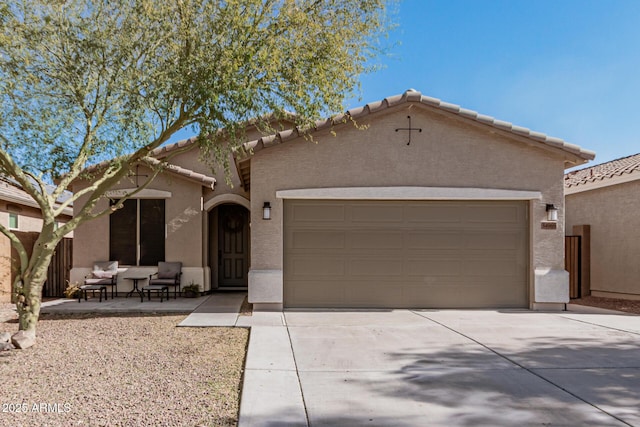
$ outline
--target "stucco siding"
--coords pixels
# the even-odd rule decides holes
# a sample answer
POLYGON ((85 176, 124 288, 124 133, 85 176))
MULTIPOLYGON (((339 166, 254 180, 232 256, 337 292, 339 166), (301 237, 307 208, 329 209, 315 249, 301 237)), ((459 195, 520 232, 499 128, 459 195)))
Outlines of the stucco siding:
POLYGON ((640 298, 640 263, 638 259, 640 255, 640 214, 640 180, 565 196, 567 213, 566 222, 567 234, 571 234, 574 225, 591 225, 591 290, 595 295, 599 292, 609 293, 611 297, 619 296, 623 297, 628 296, 640 298))
POLYGON ((216 181, 214 190, 205 189, 203 196, 206 201, 222 193, 227 194, 236 194, 248 198, 248 192, 241 186, 241 182, 237 172, 234 166, 234 160, 230 154, 228 158, 230 169, 227 176, 222 165, 212 165, 206 161, 200 158, 200 153, 196 148, 171 158, 170 162, 199 173, 214 177, 216 181))
MULTIPOLYGON (((193 267, 202 267, 202 254, 203 224, 201 206, 201 186, 171 175, 165 174, 157 177, 147 188, 154 190, 160 190, 170 192, 172 196, 166 199, 165 210, 165 220, 167 229, 165 247, 165 257, 167 261, 182 261, 184 266, 193 267)), ((106 260, 109 256, 109 217, 105 216, 82 224, 77 230, 75 244, 73 267, 90 267, 95 260, 106 260)), ((115 189, 136 188, 128 179, 113 188, 115 189)), ((108 205, 108 200, 104 199, 99 202, 97 209, 105 209, 108 205)), ((84 198, 74 205, 76 210, 80 209, 83 204, 84 198)), ((139 173, 145 173, 141 168, 139 173)))
POLYGON ((252 244, 254 248, 253 267, 257 269, 281 268, 281 248, 274 247, 282 233, 280 229, 282 206, 275 196, 276 190, 305 188, 363 186, 411 186, 492 188, 542 191, 543 201, 532 206, 534 221, 538 226, 533 228, 534 239, 543 250, 535 252, 534 264, 561 267, 563 247, 558 237, 563 235, 561 223, 556 231, 540 230, 539 223, 544 217, 544 203, 553 203, 562 210, 563 186, 563 159, 520 142, 469 126, 458 121, 416 109, 403 109, 368 123, 368 130, 359 130, 349 126, 339 127, 336 138, 328 133, 315 135, 316 143, 301 139, 260 151, 252 159, 252 244), (412 144, 407 146, 407 133, 395 132, 395 128, 405 126, 407 112, 412 114, 413 126, 422 127, 423 131, 412 135, 412 144), (275 203, 272 221, 261 221, 261 206, 264 201, 275 203))
MULTIPOLYGON (((257 151, 251 161, 252 245, 252 271, 281 271, 283 267, 282 222, 283 200, 276 198, 276 191, 290 189, 332 187, 386 187, 401 186, 485 188, 538 191, 542 194, 541 200, 531 200, 530 205, 530 281, 535 281, 533 270, 537 268, 563 269, 563 184, 564 163, 562 155, 531 146, 531 141, 526 141, 475 125, 471 125, 459 118, 452 118, 420 108, 403 106, 383 115, 371 115, 366 130, 359 130, 349 125, 336 127, 337 137, 327 132, 314 134, 315 143, 300 139, 257 151), (559 208, 559 219, 556 230, 542 230, 540 224, 545 218, 545 203, 552 203, 559 208), (408 125, 407 114, 412 116, 412 126, 422 128, 422 132, 413 132, 408 146, 408 133, 394 130, 408 125), (266 200, 272 203, 272 221, 261 220, 262 205, 266 200)), ((563 301, 566 291, 560 288, 555 302, 563 301)))

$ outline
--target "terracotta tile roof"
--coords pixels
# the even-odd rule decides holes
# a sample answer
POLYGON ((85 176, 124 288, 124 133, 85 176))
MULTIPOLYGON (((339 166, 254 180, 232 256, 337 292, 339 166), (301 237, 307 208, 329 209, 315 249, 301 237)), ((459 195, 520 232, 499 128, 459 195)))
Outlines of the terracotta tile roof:
MULTIPOLYGON (((213 177, 206 175, 178 166, 174 164, 166 163, 163 167, 168 171, 183 177, 189 180, 199 183, 212 189, 213 189, 217 180, 213 177)), ((148 157, 142 160, 149 163, 154 166, 158 166, 161 165, 161 161, 151 157, 148 157)))
MULTIPOLYGON (((148 163, 153 166, 158 166, 162 164, 166 171, 202 185, 213 189, 217 180, 214 177, 196 172, 171 163, 165 162, 164 164, 155 157, 159 157, 162 158, 167 152, 176 150, 192 143, 192 139, 188 139, 165 147, 160 147, 152 151, 149 156, 140 160, 141 163, 148 163)), ((110 161, 105 161, 89 166, 84 171, 91 172, 107 167, 110 163, 110 161)))
MULTIPOLYGON (((461 107, 457 105, 444 102, 438 99, 422 95, 420 92, 410 89, 402 94, 393 96, 355 108, 337 116, 316 122, 314 131, 328 129, 337 124, 342 123, 350 118, 359 119, 370 114, 406 103, 416 103, 457 115, 497 129, 528 138, 550 147, 556 148, 576 156, 578 162, 591 160, 596 156, 593 151, 587 150, 558 138, 554 137, 506 122, 461 107)), ((297 129, 289 129, 270 136, 266 136, 244 144, 244 148, 248 151, 255 151, 287 141, 301 136, 303 132, 297 129)))
POLYGON ((577 187, 591 183, 595 183, 602 182, 603 184, 607 181, 619 177, 640 179, 640 154, 636 154, 630 156, 582 169, 570 172, 565 175, 565 188, 577 187))
POLYGON ((176 150, 193 144, 197 141, 197 137, 193 137, 188 139, 179 141, 178 142, 161 146, 153 150, 148 155, 155 158, 162 158, 171 152, 176 150))
MULTIPOLYGON (((587 150, 558 138, 554 137, 487 116, 438 99, 422 95, 419 91, 410 89, 402 94, 393 96, 352 109, 333 117, 317 121, 311 131, 317 131, 325 129, 329 129, 333 126, 347 122, 350 118, 359 119, 370 114, 407 103, 417 103, 466 118, 482 124, 532 140, 550 147, 558 149, 575 156, 575 160, 568 163, 577 164, 591 160, 596 156, 593 151, 587 150)), ((297 138, 307 132, 296 128, 292 128, 245 143, 242 148, 247 152, 255 151, 297 138)), ((197 140, 196 136, 188 139, 159 147, 150 152, 149 156, 158 159, 162 159, 172 152, 194 144, 197 140)), ((215 183, 215 179, 171 164, 168 170, 190 179, 198 181, 208 186, 210 182, 215 183)), ((250 168, 247 157, 236 152, 236 163, 244 186, 248 189, 250 177, 250 168)), ((107 164, 106 161, 88 168, 88 170, 94 170, 107 164)), ((289 117, 292 121, 295 115, 291 112, 289 117)), ((250 120, 248 126, 254 125, 250 120)))

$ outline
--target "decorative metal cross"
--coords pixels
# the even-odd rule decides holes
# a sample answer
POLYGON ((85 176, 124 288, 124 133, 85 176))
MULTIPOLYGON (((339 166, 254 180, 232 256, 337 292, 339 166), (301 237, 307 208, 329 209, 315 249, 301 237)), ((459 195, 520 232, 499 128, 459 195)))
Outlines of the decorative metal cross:
POLYGON ((409 127, 405 128, 399 128, 395 129, 396 132, 401 131, 408 131, 409 133, 409 137, 408 141, 406 145, 410 145, 411 141, 411 137, 412 131, 415 131, 422 132, 422 128, 413 128, 411 125, 411 116, 407 116, 407 117, 409 121, 409 127))
POLYGON ((136 165, 136 173, 128 176, 135 177, 135 180, 136 188, 139 187, 138 178, 139 177, 148 177, 148 175, 144 174, 139 174, 138 169, 139 171, 139 165, 136 165))

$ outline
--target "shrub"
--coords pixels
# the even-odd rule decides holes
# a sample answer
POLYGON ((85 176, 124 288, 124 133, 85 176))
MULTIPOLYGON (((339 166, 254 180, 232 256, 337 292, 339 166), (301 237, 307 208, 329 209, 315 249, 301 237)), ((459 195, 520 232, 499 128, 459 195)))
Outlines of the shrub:
POLYGON ((72 283, 68 282, 68 285, 64 292, 65 297, 70 299, 74 299, 79 297, 81 291, 77 282, 72 283))

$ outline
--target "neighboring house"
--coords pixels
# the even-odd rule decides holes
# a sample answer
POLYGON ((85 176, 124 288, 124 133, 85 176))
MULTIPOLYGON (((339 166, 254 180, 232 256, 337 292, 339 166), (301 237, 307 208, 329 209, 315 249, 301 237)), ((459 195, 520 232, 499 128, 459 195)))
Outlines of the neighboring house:
MULTIPOLYGON (((417 307, 523 307, 561 309, 568 300, 568 277, 563 264, 564 213, 563 178, 565 169, 593 159, 594 153, 560 140, 409 91, 350 111, 343 115, 317 123, 312 142, 290 129, 265 138, 253 132, 245 145, 252 153, 234 158, 230 187, 198 160, 198 152, 181 153, 170 161, 174 165, 120 211, 79 227, 74 236, 76 248, 72 277, 81 280, 96 260, 116 259, 131 273, 150 273, 159 260, 183 261, 183 285, 193 281, 204 286, 204 290, 249 288, 249 300, 257 311, 299 307, 351 307, 374 308, 417 307), (559 219, 548 222, 547 205, 554 205, 559 219), (367 129, 357 129, 346 120, 350 116, 367 129)), ((136 188, 133 176, 108 194, 113 200, 136 188)), ((156 150, 154 155, 162 158, 190 140, 156 150)), ((125 290, 132 289, 124 274, 118 276, 125 290)))
MULTIPOLYGON (((12 180, 4 177, 0 177, 0 224, 15 232, 28 249, 42 229, 42 215, 37 203, 23 190, 19 184, 12 180)), ((0 232, 0 302, 9 302, 11 298, 12 270, 12 249, 9 239, 0 232)), ((68 208, 58 219, 61 224, 72 218, 72 208, 68 208)))
POLYGON ((570 236, 574 226, 588 225, 590 229, 590 292, 595 296, 615 298, 640 299, 640 154, 623 158, 568 173, 565 177, 566 233, 570 236))

